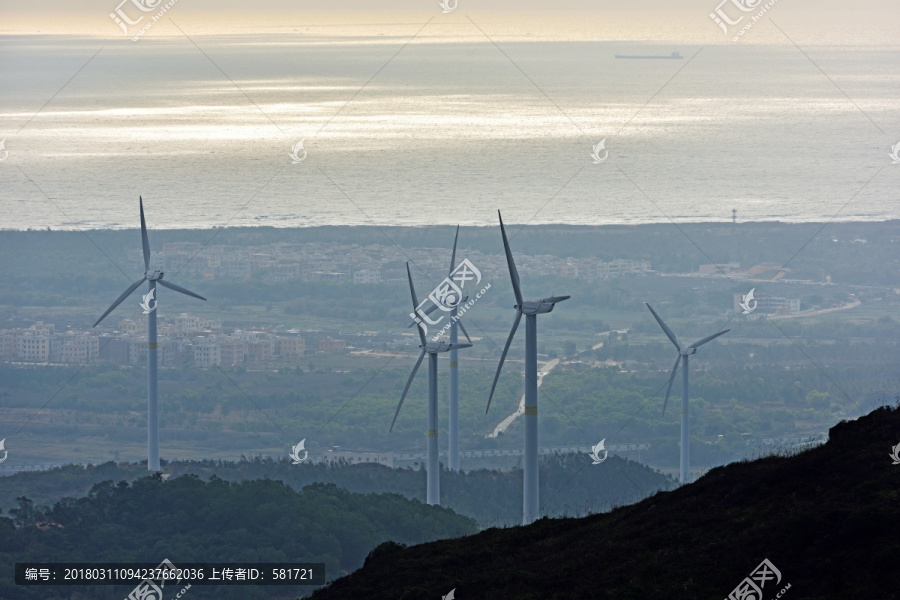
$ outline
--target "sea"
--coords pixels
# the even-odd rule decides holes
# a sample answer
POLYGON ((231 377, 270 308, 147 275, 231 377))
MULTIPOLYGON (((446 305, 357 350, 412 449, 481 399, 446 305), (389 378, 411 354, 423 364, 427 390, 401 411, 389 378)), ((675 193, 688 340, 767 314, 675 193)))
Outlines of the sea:
POLYGON ((423 35, 421 22, 353 35, 331 35, 327 29, 197 34, 175 31, 169 22, 165 35, 137 40, 76 35, 0 34, 0 158, 0 230, 134 228, 140 195, 153 229, 251 226, 302 227, 329 225, 421 226, 439 224, 494 225, 498 208, 510 223, 589 225, 731 221, 733 208, 740 221, 877 221, 900 218, 900 160, 891 159, 900 149, 900 49, 894 46, 774 43, 693 43, 507 38, 471 26, 465 37, 450 40, 423 35), (667 55, 677 50, 685 59, 616 60, 615 54, 667 55))

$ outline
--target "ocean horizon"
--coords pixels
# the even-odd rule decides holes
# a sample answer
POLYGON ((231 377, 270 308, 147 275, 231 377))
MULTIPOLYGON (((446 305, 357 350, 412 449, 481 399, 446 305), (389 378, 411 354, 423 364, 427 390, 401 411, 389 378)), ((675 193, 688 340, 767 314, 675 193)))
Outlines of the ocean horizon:
POLYGON ((156 229, 244 226, 307 227, 322 225, 493 225, 499 208, 510 222, 540 224, 623 224, 730 221, 733 207, 742 221, 882 221, 900 218, 897 169, 888 154, 900 138, 896 105, 900 82, 894 75, 900 52, 892 48, 815 46, 802 53, 791 45, 674 45, 668 42, 510 41, 495 45, 487 41, 386 43, 361 37, 297 39, 288 34, 203 36, 203 54, 188 40, 169 37, 106 45, 81 36, 0 36, 0 49, 7 58, 3 79, 16 78, 18 90, 0 93, 0 125, 8 156, 0 166, 0 229, 133 229, 140 194, 156 229), (677 49, 685 60, 616 61, 615 53, 666 53, 677 49))

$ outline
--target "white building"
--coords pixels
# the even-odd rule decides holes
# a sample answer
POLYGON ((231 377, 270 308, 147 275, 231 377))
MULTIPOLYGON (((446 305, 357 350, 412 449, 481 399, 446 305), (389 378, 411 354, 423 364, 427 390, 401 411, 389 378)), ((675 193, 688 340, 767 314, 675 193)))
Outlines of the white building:
POLYGON ((221 348, 218 342, 211 340, 201 340, 193 346, 194 354, 194 365, 202 367, 207 367, 221 364, 221 348))
POLYGON ((173 318, 174 325, 177 331, 188 333, 200 330, 203 323, 202 319, 199 317, 188 315, 187 313, 183 313, 173 318))
POLYGON ((49 360, 51 345, 51 336, 42 334, 32 330, 25 330, 17 337, 17 358, 27 361, 42 362, 46 362, 49 360))
MULTIPOLYGON (((773 296, 759 292, 755 292, 754 299, 757 303, 754 312, 765 314, 797 314, 801 311, 800 304, 800 299, 773 296)), ((743 298, 742 294, 736 293, 734 296, 734 310, 737 312, 744 312, 740 304, 743 298)))
POLYGON ((77 333, 71 332, 63 336, 57 336, 59 338, 59 360, 64 363, 85 364, 99 357, 100 351, 100 339, 97 337, 92 337, 89 332, 81 332, 77 333))
POLYGON ((364 269, 353 272, 353 280, 354 284, 374 284, 381 283, 382 280, 380 272, 376 270, 364 269))

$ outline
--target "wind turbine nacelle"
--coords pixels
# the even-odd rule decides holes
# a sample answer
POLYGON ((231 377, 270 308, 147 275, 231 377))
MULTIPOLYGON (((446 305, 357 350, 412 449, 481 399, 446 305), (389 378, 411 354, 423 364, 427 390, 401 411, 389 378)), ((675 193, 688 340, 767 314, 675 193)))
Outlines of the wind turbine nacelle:
POLYGON ((555 305, 556 304, 537 301, 525 301, 521 307, 517 306, 514 308, 520 309, 522 313, 527 315, 548 313, 552 311, 555 305))
POLYGON ((696 354, 698 349, 697 348, 687 347, 689 348, 684 348, 679 350, 679 354, 683 356, 687 356, 691 355, 696 354))
POLYGON ((433 354, 438 353, 447 352, 451 349, 451 345, 449 342, 441 341, 435 342, 430 342, 425 345, 425 349, 426 353, 433 354))
POLYGON ((431 354, 443 353, 455 349, 462 349, 472 347, 472 344, 464 343, 455 343, 448 342, 441 340, 443 341, 430 342, 425 345, 425 352, 431 354))
POLYGON ((521 310, 522 313, 527 315, 534 314, 542 314, 551 312, 557 303, 567 299, 571 296, 562 296, 558 297, 552 297, 534 301, 525 301, 520 307, 515 305, 515 308, 521 310))
POLYGON ((164 275, 163 271, 156 270, 154 271, 148 271, 144 274, 147 280, 152 281, 156 281, 162 279, 164 275))

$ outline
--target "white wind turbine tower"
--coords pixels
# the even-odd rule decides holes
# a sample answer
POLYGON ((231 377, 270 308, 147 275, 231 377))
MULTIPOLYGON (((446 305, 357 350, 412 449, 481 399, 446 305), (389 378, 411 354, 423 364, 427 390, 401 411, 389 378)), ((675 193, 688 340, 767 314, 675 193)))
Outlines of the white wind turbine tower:
MULTIPOLYGON (((450 352, 449 395, 448 401, 449 405, 448 440, 448 470, 460 471, 459 432, 458 360, 458 350, 455 346, 450 352)), ((468 296, 463 296, 452 309, 450 313, 450 344, 458 344, 458 330, 461 330, 471 344, 471 339, 458 316, 458 306, 467 302, 468 296)), ((449 273, 451 277, 455 267, 455 260, 459 229, 457 225, 451 257, 449 273)), ((431 313, 439 307, 432 305, 425 313, 426 315, 431 313)), ((416 325, 415 320, 409 326, 416 325)))
MULTIPOLYGON (((416 326, 421 342, 421 350, 399 401, 390 429, 392 431, 408 391, 425 355, 429 356, 429 371, 427 427, 427 456, 426 460, 427 476, 426 501, 428 505, 440 504, 439 468, 438 442, 437 403, 438 354, 458 349, 471 347, 472 344, 449 343, 444 341, 428 342, 421 327, 416 326)), ((408 263, 407 270, 414 314, 417 310, 418 303, 408 263)))
POLYGON ((158 378, 157 371, 157 314, 156 285, 158 284, 183 294, 206 301, 205 298, 184 288, 163 280, 164 273, 159 270, 150 271, 150 250, 141 197, 139 197, 142 244, 145 271, 143 277, 131 285, 101 316, 92 327, 95 327, 145 281, 148 281, 148 294, 144 296, 143 308, 148 317, 148 352, 147 356, 148 368, 148 470, 155 472, 160 471, 159 450, 159 411, 157 387, 158 378))
POLYGON ((524 301, 520 288, 519 278, 500 213, 498 212, 505 253, 516 300, 516 316, 501 356, 497 371, 494 378, 486 411, 487 413, 505 359, 523 314, 526 316, 525 389, 525 400, 524 415, 525 423, 523 497, 523 524, 528 525, 539 517, 538 444, 537 414, 538 404, 537 367, 537 342, 536 315, 551 312, 557 303, 567 300, 570 296, 557 296, 531 301, 524 301))
POLYGON ((683 347, 679 343, 675 335, 648 303, 647 305, 649 309, 667 336, 676 347, 678 354, 669 379, 663 410, 664 415, 674 379, 680 362, 683 362, 682 384, 681 421, 680 476, 681 482, 685 484, 690 482, 689 431, 689 416, 688 412, 689 392, 689 357, 697 352, 699 347, 731 330, 727 329, 701 339, 683 347))

